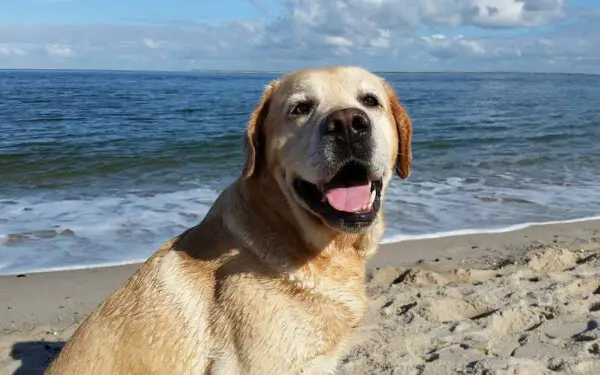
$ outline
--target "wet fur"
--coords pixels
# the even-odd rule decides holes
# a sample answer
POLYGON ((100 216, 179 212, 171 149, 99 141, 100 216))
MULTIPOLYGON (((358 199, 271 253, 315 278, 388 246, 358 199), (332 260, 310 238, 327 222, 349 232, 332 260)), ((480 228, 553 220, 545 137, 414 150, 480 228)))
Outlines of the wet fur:
MULTIPOLYGON (((305 70, 284 77, 268 86, 250 119, 247 131, 246 162, 242 175, 220 195, 203 221, 165 244, 121 287, 92 312, 75 333, 46 373, 50 375, 63 374, 208 374, 212 375, 261 374, 331 374, 347 346, 351 333, 361 325, 367 305, 364 283, 366 261, 375 251, 383 234, 384 220, 381 213, 367 232, 353 234, 338 232, 307 212, 288 189, 286 177, 281 175, 285 156, 280 148, 281 134, 277 130, 280 107, 273 105, 287 93, 278 90, 279 84, 340 70, 379 84, 386 96, 385 111, 392 140, 387 168, 406 178, 410 172, 410 121, 392 90, 383 80, 361 69, 338 67, 318 70, 305 70)), ((327 84, 341 78, 333 74, 327 84)), ((311 131, 308 126, 297 132, 311 131)))

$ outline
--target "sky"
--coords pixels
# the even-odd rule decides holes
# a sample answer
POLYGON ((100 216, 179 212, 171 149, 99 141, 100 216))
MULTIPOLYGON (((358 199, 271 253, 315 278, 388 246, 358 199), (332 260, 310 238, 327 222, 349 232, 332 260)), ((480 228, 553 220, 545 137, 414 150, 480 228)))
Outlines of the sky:
POLYGON ((320 65, 360 65, 376 71, 504 71, 600 73, 600 0, 169 0, 0 0, 0 69, 225 70, 253 70, 280 71, 320 65))

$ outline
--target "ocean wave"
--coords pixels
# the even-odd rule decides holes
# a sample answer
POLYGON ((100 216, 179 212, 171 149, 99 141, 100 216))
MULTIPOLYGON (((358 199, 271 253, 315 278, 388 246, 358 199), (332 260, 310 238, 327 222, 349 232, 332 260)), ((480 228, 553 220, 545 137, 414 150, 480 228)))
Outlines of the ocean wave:
POLYGON ((414 235, 392 235, 384 238, 381 244, 388 244, 408 241, 432 239, 469 235, 486 234, 492 234, 507 233, 517 231, 536 226, 552 225, 569 224, 592 221, 596 221, 600 220, 600 216, 591 216, 589 217, 585 217, 573 219, 535 222, 529 222, 511 225, 503 227, 481 228, 477 228, 463 229, 414 235))
POLYGON ((90 199, 69 199, 50 201, 40 197, 28 197, 13 200, 14 204, 0 205, 0 216, 4 222, 0 227, 0 257, 5 265, 0 270, 0 274, 13 270, 44 269, 69 265, 126 261, 133 258, 142 258, 167 239, 198 223, 208 211, 217 196, 218 192, 207 188, 195 188, 178 192, 149 194, 148 192, 133 193, 113 197, 107 196, 90 199))
MULTIPOLYGON (((7 96, 0 104, 4 117, 0 125, 0 175, 3 179, 0 188, 0 271, 79 267, 92 264, 111 264, 145 257, 168 238, 201 220, 216 196, 242 169, 244 128, 265 84, 273 77, 265 75, 183 73, 85 72, 11 72, 3 75, 7 96)), ((573 80, 571 76, 500 74, 390 74, 387 81, 398 91, 413 122, 413 171, 407 182, 394 179, 387 195, 385 210, 388 227, 386 240, 480 230, 463 228, 510 228, 515 225, 592 216, 600 212, 600 177, 597 171, 599 127, 600 86, 597 78, 587 76, 573 80)))
MULTIPOLYGON (((593 216, 566 220, 562 220, 538 222, 530 222, 495 228, 465 229, 416 235, 394 235, 384 238, 380 244, 391 244, 409 241, 414 241, 472 235, 508 233, 517 231, 536 226, 569 224, 596 221, 600 220, 600 216, 593 216)), ((35 268, 24 268, 17 270, 11 270, 10 263, 0 263, 0 275, 10 275, 20 273, 25 273, 29 274, 51 272, 74 271, 79 270, 94 269, 123 266, 138 264, 145 262, 148 257, 142 257, 118 261, 106 262, 91 262, 74 265, 69 265, 35 268)), ((6 239, 6 235, 0 235, 0 245, 6 239)))

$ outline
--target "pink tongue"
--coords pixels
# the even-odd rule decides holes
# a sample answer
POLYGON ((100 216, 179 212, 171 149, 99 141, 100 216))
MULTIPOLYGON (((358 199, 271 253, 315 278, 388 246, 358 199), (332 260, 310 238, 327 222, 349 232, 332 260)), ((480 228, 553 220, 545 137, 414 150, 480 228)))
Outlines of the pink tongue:
POLYGON ((369 184, 361 185, 349 187, 334 188, 325 192, 325 195, 330 205, 338 211, 351 212, 359 212, 365 206, 369 205, 371 193, 369 184))

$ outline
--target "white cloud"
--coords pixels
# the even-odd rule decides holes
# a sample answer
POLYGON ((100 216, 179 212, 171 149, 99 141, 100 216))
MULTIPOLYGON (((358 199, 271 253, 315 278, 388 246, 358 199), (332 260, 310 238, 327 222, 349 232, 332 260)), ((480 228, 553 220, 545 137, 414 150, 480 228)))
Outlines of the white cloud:
POLYGON ((142 40, 142 44, 146 47, 150 49, 158 49, 162 48, 163 43, 149 38, 143 38, 142 40))
MULTIPOLYGON (((473 26, 483 28, 514 28, 539 26, 563 17, 565 12, 565 0, 372 0, 285 0, 282 15, 274 22, 266 25, 259 45, 275 54, 291 55, 290 46, 294 46, 297 55, 305 55, 313 51, 318 40, 324 40, 326 46, 342 44, 348 52, 363 53, 369 55, 381 53, 375 50, 386 50, 416 42, 416 34, 423 26, 441 30, 463 26, 473 26)), ((477 55, 485 52, 476 42, 463 40, 456 42, 477 55)))
POLYGON ((449 38, 441 34, 435 34, 428 37, 422 37, 426 44, 431 50, 433 55, 441 57, 453 57, 457 55, 474 55, 483 56, 486 54, 486 50, 480 41, 466 39, 464 36, 460 35, 449 38))
POLYGON ((339 36, 327 36, 326 35, 325 40, 328 45, 339 47, 350 47, 354 44, 351 41, 343 37, 339 36))
POLYGON ((442 43, 446 41, 446 36, 442 34, 432 34, 434 35, 422 37, 423 40, 430 44, 442 43))
POLYGON ((328 27, 334 29, 343 26, 348 30, 357 31, 366 26, 371 27, 377 24, 393 29, 416 27, 421 24, 432 26, 450 26, 471 25, 483 27, 513 27, 536 26, 561 17, 565 14, 566 0, 404 0, 286 0, 283 5, 286 12, 284 18, 287 23, 307 27, 328 27), (372 22, 364 22, 365 18, 372 22))
POLYGON ((564 16, 565 0, 471 0, 469 9, 465 15, 464 23, 485 27, 513 27, 536 26, 564 16))
MULTIPOLYGON (((286 69, 318 64, 361 64, 374 69, 401 70, 543 70, 600 71, 600 28, 597 9, 570 11, 564 0, 280 0, 281 12, 266 22, 242 20, 213 25, 180 20, 172 22, 67 26, 40 26, 0 27, 0 67, 26 66, 126 69, 286 69), (506 32, 511 29, 528 28, 526 32, 506 32), (568 23, 554 22, 570 16, 568 23), (484 31, 472 34, 474 27, 484 31)), ((253 0, 263 6, 269 1, 253 0)))
POLYGON ((47 44, 45 47, 48 56, 58 58, 68 58, 72 57, 76 54, 75 53, 72 48, 68 46, 60 44, 47 44))
POLYGON ((23 56, 26 54, 24 50, 18 47, 7 44, 0 44, 0 55, 7 56, 23 56))
POLYGON ((379 30, 379 36, 375 38, 370 41, 370 46, 377 48, 383 49, 387 49, 390 45, 390 32, 387 30, 379 30))

